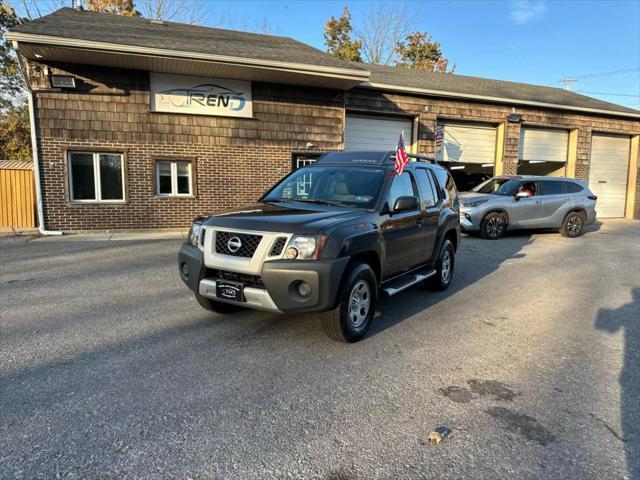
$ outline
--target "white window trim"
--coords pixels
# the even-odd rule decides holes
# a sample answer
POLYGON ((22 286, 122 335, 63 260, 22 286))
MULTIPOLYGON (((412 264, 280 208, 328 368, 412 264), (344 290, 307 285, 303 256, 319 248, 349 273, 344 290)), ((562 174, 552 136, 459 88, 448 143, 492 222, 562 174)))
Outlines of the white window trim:
POLYGON ((192 162, 185 160, 156 160, 156 195, 160 197, 193 197, 193 175, 192 162), (182 162, 187 163, 188 167, 189 193, 178 193, 178 184, 177 163, 182 162), (171 171, 171 193, 160 193, 160 163, 169 163, 171 171))
POLYGON ((67 152, 67 162, 69 193, 69 200, 73 203, 117 203, 122 204, 126 203, 125 178, 124 155, 118 152, 98 151, 87 151, 71 150, 67 152), (74 199, 71 157, 74 154, 85 154, 92 155, 94 179, 94 199, 74 199), (103 200, 101 191, 100 164, 100 154, 105 155, 117 155, 120 157, 122 172, 122 199, 109 199, 103 200))

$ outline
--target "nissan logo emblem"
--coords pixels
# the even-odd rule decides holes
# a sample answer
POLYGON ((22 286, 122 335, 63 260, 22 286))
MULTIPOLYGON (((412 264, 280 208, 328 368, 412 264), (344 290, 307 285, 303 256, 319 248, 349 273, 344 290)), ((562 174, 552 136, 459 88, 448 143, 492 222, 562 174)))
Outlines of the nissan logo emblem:
POLYGON ((242 247, 242 242, 240 238, 236 236, 229 239, 227 243, 227 247, 230 252, 235 253, 242 247))

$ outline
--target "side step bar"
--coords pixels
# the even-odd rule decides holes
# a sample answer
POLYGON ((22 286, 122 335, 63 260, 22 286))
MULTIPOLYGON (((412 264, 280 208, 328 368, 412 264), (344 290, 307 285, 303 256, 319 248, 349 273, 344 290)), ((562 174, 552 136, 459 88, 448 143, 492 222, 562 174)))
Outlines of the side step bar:
POLYGON ((402 278, 394 282, 393 285, 383 289, 386 295, 392 296, 414 285, 427 279, 436 274, 436 269, 430 269, 430 270, 413 274, 407 275, 406 278, 402 278))

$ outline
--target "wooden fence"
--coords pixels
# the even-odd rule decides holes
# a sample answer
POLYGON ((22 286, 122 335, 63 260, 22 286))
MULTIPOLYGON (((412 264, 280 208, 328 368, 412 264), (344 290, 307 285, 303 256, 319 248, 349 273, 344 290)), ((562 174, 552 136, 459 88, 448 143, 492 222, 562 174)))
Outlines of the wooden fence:
POLYGON ((36 225, 36 206, 34 180, 32 166, 31 162, 15 162, 5 161, 0 163, 0 228, 34 228, 36 225))

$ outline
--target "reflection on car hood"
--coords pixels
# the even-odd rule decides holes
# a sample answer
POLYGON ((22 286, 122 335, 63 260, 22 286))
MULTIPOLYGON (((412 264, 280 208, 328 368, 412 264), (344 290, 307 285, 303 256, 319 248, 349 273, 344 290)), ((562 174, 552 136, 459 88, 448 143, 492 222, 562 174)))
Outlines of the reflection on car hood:
POLYGON ((305 204, 294 202, 276 202, 272 203, 260 203, 240 208, 225 210, 212 215, 203 223, 207 225, 233 229, 263 231, 305 234, 317 234, 328 226, 360 216, 362 212, 356 209, 314 204, 305 204))
POLYGON ((500 198, 504 198, 504 196, 492 194, 479 193, 475 192, 460 192, 459 196, 462 203, 473 201, 479 201, 483 200, 487 201, 496 199, 500 198))

